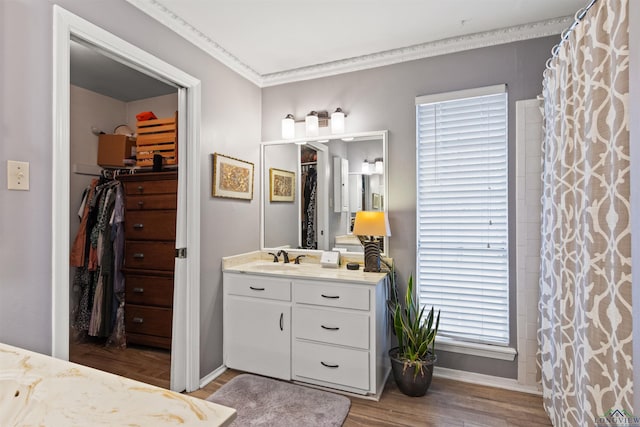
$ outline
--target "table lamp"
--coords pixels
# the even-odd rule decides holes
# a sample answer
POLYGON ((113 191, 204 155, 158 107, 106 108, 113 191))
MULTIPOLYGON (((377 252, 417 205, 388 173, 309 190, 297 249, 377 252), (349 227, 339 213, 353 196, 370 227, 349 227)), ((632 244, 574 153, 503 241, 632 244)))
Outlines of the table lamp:
POLYGON ((380 237, 391 235, 388 219, 383 211, 358 211, 356 215, 354 223, 353 234, 358 236, 364 248, 365 272, 380 272, 380 237))

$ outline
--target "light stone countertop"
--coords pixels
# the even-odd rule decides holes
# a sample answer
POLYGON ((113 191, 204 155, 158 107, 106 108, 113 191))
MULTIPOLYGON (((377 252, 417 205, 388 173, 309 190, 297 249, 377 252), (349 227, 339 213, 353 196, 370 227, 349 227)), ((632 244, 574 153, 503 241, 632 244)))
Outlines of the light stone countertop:
POLYGON ((348 256, 343 256, 342 263, 338 268, 322 267, 317 255, 309 255, 302 259, 299 265, 294 264, 293 260, 298 252, 291 250, 289 255, 291 262, 286 264, 281 261, 277 263, 273 262, 273 257, 267 254, 267 256, 259 251, 223 258, 223 272, 244 273, 262 275, 286 277, 301 279, 318 279, 328 281, 333 281, 366 284, 374 285, 386 277, 387 272, 364 272, 362 264, 359 270, 348 270, 345 263, 349 260, 348 256))
POLYGON ((48 356, 0 343, 0 426, 45 426, 49 427, 94 426, 142 426, 157 427, 178 425, 183 426, 228 426, 236 416, 235 409, 157 387, 48 356))

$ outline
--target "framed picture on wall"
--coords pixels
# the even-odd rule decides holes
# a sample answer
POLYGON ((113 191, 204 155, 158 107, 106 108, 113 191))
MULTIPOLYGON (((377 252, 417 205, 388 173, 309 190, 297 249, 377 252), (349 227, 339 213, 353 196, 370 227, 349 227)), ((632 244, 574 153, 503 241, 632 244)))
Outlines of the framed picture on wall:
POLYGON ((376 210, 380 210, 381 208, 381 194, 377 193, 372 193, 372 209, 376 210))
POLYGON ((269 168, 270 182, 270 202, 293 202, 295 199, 295 172, 273 168, 269 168))
POLYGON ((214 197, 234 198, 252 200, 253 196, 254 167, 253 163, 226 156, 218 153, 213 153, 213 160, 212 195, 214 197))

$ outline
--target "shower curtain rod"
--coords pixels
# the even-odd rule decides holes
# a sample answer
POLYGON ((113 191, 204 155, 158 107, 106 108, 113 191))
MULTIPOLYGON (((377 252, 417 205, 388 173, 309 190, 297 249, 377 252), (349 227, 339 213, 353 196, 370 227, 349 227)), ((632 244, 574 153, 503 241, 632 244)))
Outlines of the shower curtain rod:
POLYGON ((550 67, 549 63, 553 58, 557 56, 560 48, 562 44, 569 36, 569 35, 579 23, 583 20, 587 13, 590 9, 598 0, 590 0, 588 4, 583 8, 578 10, 574 16, 574 21, 571 26, 566 29, 561 33, 560 42, 554 46, 551 50, 552 55, 546 62, 546 68, 549 69, 550 67))

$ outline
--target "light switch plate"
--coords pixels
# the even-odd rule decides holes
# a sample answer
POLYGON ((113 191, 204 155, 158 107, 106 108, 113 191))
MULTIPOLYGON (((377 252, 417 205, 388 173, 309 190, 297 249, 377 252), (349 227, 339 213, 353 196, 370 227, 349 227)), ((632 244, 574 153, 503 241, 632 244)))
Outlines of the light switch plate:
POLYGON ((25 191, 29 190, 29 162, 24 162, 7 160, 7 188, 10 190, 21 190, 25 191))

